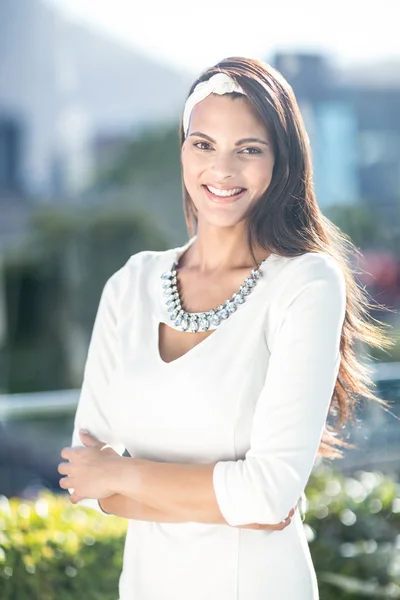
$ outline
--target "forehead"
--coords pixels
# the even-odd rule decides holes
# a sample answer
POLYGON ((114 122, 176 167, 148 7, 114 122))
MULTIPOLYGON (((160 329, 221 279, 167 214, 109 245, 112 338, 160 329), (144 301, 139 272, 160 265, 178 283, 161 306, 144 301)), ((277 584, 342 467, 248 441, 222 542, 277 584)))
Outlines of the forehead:
POLYGON ((234 98, 228 94, 222 95, 217 95, 211 94, 195 105, 192 111, 190 121, 190 131, 196 131, 198 130, 204 133, 210 133, 217 130, 220 131, 226 129, 236 133, 241 130, 245 135, 265 133, 267 135, 268 131, 266 126, 261 119, 255 109, 246 97, 238 97, 234 98))

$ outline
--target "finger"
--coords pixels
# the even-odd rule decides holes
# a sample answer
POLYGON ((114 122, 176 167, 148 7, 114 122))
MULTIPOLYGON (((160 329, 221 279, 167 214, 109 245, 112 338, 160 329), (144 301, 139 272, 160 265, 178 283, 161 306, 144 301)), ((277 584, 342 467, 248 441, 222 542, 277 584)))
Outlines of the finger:
POLYGON ((70 459, 71 455, 71 452, 72 448, 70 447, 66 447, 62 449, 60 454, 62 458, 69 459, 70 459))
POLYGON ((59 480, 59 486, 63 489, 67 489, 73 486, 71 482, 71 478, 67 477, 64 477, 59 480))
POLYGON ((81 439, 86 446, 99 446, 104 444, 104 442, 102 442, 85 430, 81 430, 79 431, 80 437, 81 439))
POLYGON ((260 525, 260 529, 269 530, 275 531, 274 530, 280 531, 284 529, 290 524, 291 520, 289 517, 288 518, 281 522, 275 525, 270 525, 268 524, 264 525, 260 525))
POLYGON ((280 525, 280 530, 282 530, 286 528, 291 522, 291 519, 289 518, 285 519, 280 525))
POLYGON ((291 519, 292 518, 288 517, 286 519, 279 524, 280 528, 280 529, 284 529, 287 525, 289 525, 291 521, 291 519))
POLYGON ((66 447, 62 449, 61 453, 61 457, 66 459, 70 461, 75 459, 79 457, 86 449, 80 446, 75 446, 73 447, 66 447))
POLYGON ((60 462, 57 468, 58 472, 65 475, 69 474, 70 468, 70 463, 62 462, 61 464, 60 462))
POLYGON ((280 531, 284 529, 288 523, 286 521, 282 521, 282 522, 276 525, 271 526, 267 526, 268 529, 280 531))
POLYGON ((72 504, 75 504, 79 502, 79 501, 83 499, 77 495, 74 493, 70 495, 69 499, 72 504))

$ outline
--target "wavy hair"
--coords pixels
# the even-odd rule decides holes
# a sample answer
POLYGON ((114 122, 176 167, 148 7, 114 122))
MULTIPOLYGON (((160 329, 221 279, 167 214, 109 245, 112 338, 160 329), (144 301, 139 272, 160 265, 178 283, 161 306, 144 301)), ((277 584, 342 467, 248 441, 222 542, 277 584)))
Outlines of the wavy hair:
MULTIPOLYGON (((340 230, 335 224, 322 214, 316 199, 313 181, 313 172, 309 140, 293 89, 281 74, 271 66, 258 60, 241 57, 230 57, 222 60, 202 73, 191 86, 188 96, 193 92, 197 84, 220 72, 227 74, 241 86, 270 133, 275 157, 272 179, 267 190, 251 208, 247 216, 247 228, 248 240, 252 253, 255 244, 272 253, 287 257, 294 257, 309 252, 324 252, 335 259, 343 271, 346 282, 346 309, 340 343, 341 363, 327 415, 337 417, 336 426, 326 425, 317 454, 330 458, 343 458, 342 448, 356 448, 338 435, 340 429, 353 418, 359 398, 371 399, 387 409, 389 404, 374 394, 371 388, 377 386, 370 377, 371 369, 360 359, 356 343, 390 350, 394 343, 386 334, 385 329, 388 325, 372 317, 369 309, 386 308, 379 304, 371 304, 367 292, 358 283, 353 273, 352 260, 359 252, 349 236, 340 230)), ((189 236, 195 235, 197 230, 197 210, 185 186, 182 173, 182 184, 185 220, 189 236)), ((182 119, 179 132, 181 146, 185 140, 182 119)), ((234 99, 242 96, 234 92, 229 95, 234 99)))

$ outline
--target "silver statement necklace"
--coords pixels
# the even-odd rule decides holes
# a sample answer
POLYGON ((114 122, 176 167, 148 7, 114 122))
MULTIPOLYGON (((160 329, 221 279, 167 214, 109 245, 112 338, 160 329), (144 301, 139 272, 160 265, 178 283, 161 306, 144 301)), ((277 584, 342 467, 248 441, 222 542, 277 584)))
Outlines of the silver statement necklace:
POLYGON ((211 326, 217 327, 234 313, 240 305, 244 303, 246 298, 252 291, 262 274, 260 268, 267 258, 258 263, 257 267, 250 272, 250 276, 245 278, 243 285, 239 286, 239 291, 233 294, 231 298, 227 300, 216 308, 205 312, 195 313, 189 313, 182 308, 180 296, 177 285, 177 275, 178 259, 173 264, 171 270, 161 274, 163 295, 170 318, 174 323, 178 327, 184 332, 192 333, 208 331, 211 326))

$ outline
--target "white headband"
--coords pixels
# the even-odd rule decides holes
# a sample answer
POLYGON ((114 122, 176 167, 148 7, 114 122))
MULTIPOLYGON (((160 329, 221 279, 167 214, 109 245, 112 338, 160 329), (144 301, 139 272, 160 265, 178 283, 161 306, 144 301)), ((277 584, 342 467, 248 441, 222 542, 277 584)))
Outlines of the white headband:
POLYGON ((212 93, 222 95, 227 93, 234 92, 246 95, 243 89, 229 76, 223 73, 217 73, 206 81, 201 82, 197 85, 192 93, 188 98, 185 104, 183 116, 183 124, 184 136, 186 137, 188 132, 191 113, 195 105, 212 93))

